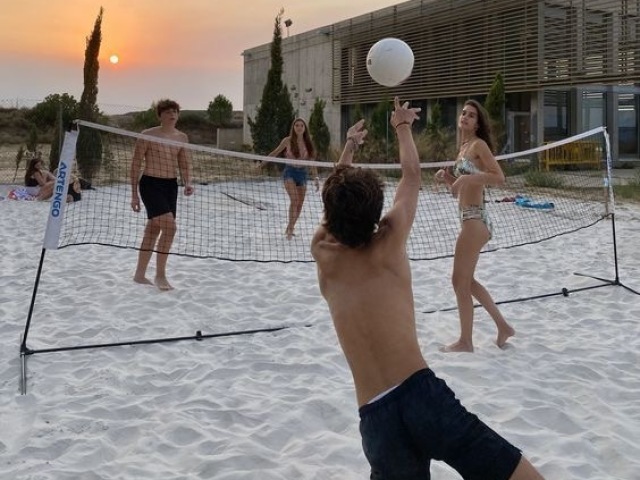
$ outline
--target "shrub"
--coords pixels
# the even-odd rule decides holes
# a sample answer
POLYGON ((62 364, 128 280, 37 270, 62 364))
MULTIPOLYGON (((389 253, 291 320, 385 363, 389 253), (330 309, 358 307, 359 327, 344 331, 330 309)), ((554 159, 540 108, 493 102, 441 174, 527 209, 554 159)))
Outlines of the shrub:
POLYGON ((615 196, 623 199, 634 200, 640 201, 640 169, 635 174, 626 184, 622 185, 614 185, 614 188, 613 188, 615 196))
POLYGON ((528 186, 531 186, 545 188, 561 188, 564 182, 563 182, 562 178, 552 173, 536 170, 530 170, 524 174, 525 181, 528 186))

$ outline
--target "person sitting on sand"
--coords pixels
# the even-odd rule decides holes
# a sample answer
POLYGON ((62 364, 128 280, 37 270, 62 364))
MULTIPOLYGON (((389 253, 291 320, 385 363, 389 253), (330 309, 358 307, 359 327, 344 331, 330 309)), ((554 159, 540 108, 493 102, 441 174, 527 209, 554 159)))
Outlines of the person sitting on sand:
POLYGON ((81 188, 81 184, 80 180, 76 175, 72 175, 70 179, 69 187, 68 188, 67 203, 79 202, 82 198, 81 188))
POLYGON ((36 197, 39 200, 46 200, 52 197, 55 183, 55 176, 49 171, 45 167, 40 154, 38 153, 32 158, 30 160, 25 173, 25 186, 29 189, 29 193, 36 197))
MULTIPOLYGON (((80 201, 82 197, 81 190, 81 183, 79 178, 75 174, 71 174, 71 175, 67 192, 67 200, 66 198, 67 203, 71 203, 80 201)), ((57 177, 58 173, 58 169, 54 169, 54 176, 57 177)))

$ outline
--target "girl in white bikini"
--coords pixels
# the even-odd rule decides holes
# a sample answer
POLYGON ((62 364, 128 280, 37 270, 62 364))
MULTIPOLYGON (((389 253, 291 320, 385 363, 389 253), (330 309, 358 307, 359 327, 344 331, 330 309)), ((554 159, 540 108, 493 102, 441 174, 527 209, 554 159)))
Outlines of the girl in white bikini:
POLYGON ((496 342, 501 349, 515 331, 505 320, 488 291, 474 278, 475 270, 481 250, 491 237, 491 224, 484 205, 484 190, 486 185, 500 185, 504 183, 505 177, 492 152, 493 148, 488 114, 480 104, 473 100, 468 100, 464 105, 458 124, 461 142, 457 159, 452 171, 441 169, 435 175, 436 180, 446 183, 450 187, 452 194, 458 198, 461 226, 455 247, 452 280, 457 302, 461 328, 460 338, 455 342, 440 349, 445 352, 474 352, 472 335, 473 331, 474 298, 484 307, 496 324, 498 331, 496 342))

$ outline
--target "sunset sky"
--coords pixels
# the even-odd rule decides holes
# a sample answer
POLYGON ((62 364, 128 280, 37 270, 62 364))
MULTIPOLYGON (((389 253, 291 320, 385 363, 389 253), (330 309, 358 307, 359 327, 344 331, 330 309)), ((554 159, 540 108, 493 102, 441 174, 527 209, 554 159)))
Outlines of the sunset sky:
POLYGON ((126 111, 131 107, 149 107, 154 100, 165 97, 175 98, 185 109, 204 109, 216 95, 221 94, 230 99, 235 109, 242 109, 243 60, 241 56, 242 50, 271 42, 274 19, 281 7, 285 8, 284 19, 290 18, 293 23, 289 29, 292 35, 400 3, 395 0, 302 0, 288 5, 280 0, 250 0, 245 2, 212 0, 11 0, 2 2, 0 13, 0 107, 15 104, 32 104, 52 93, 69 93, 79 100, 83 87, 84 50, 100 8, 104 7, 101 47, 98 102, 103 110, 126 111), (119 55, 119 63, 113 65, 108 59, 113 55, 119 55))

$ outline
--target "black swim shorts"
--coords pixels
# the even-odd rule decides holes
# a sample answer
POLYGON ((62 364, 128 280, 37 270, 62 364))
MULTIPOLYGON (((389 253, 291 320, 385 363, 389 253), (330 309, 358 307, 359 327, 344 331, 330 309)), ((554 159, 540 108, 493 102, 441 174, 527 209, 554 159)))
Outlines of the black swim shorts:
POLYGON ((453 467, 466 480, 508 480, 516 468, 521 458, 521 452, 463 407, 450 388, 429 369, 424 369, 415 373, 396 388, 381 398, 360 408, 360 430, 362 437, 364 452, 371 466, 371 479, 430 479, 430 460, 441 460, 453 467))
POLYGON ((178 186, 176 178, 161 178, 142 175, 139 184, 140 197, 146 209, 148 220, 167 213, 172 213, 174 218, 176 217, 178 186))

